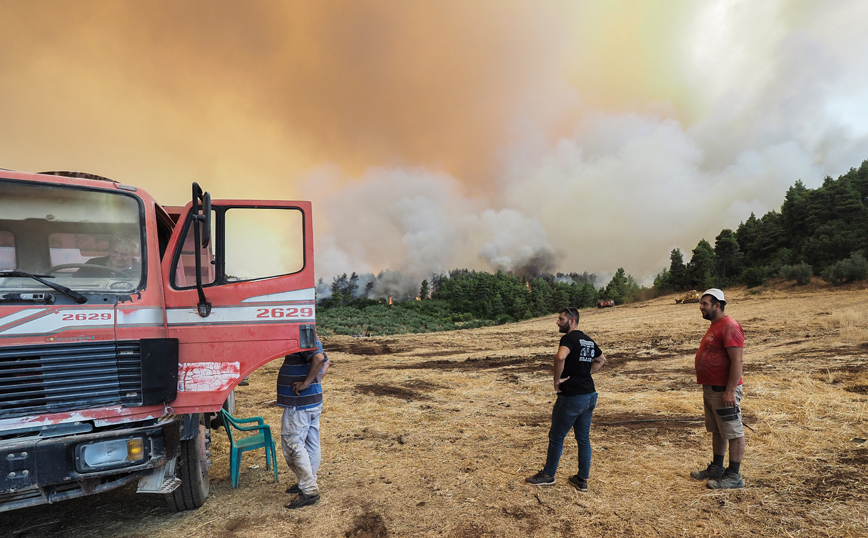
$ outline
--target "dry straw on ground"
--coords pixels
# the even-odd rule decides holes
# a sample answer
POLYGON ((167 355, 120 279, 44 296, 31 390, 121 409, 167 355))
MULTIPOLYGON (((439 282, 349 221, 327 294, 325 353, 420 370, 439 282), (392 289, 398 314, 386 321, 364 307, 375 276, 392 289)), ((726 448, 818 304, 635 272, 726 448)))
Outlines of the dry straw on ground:
MULTIPOLYGON (((868 536, 868 373, 868 292, 864 288, 832 289, 816 284, 802 288, 782 286, 753 293, 743 289, 727 290, 728 312, 742 323, 747 336, 744 408, 748 442, 743 469, 745 489, 715 492, 688 477, 689 470, 703 467, 710 459, 710 439, 701 422, 701 405, 692 370, 695 349, 707 326, 695 305, 676 305, 672 297, 582 313, 581 327, 601 345, 611 361, 596 378, 600 398, 592 432, 594 459, 589 493, 580 494, 565 482, 576 466, 575 440, 568 439, 555 487, 541 488, 522 482, 543 465, 551 406, 550 362, 558 337, 553 317, 487 329, 381 338, 334 337, 324 342, 335 364, 327 377, 323 431, 322 500, 318 505, 291 512, 283 508, 291 475, 281 461, 281 485, 271 482, 261 454, 245 454, 240 489, 229 488, 227 440, 221 430, 214 434, 211 498, 199 511, 167 515, 159 499, 135 495, 131 490, 3 515, 16 537, 53 536, 63 529, 72 536, 263 537, 505 536, 868 536)), ((278 363, 272 363, 251 375, 251 385, 238 389, 238 415, 264 415, 270 424, 280 427, 273 392, 278 363)))

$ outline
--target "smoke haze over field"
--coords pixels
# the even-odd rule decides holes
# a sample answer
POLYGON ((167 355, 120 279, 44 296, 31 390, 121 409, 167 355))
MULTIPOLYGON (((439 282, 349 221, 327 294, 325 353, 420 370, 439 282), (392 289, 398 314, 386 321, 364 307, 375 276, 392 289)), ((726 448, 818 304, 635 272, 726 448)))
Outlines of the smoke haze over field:
POLYGON ((92 172, 143 187, 168 204, 185 202, 191 181, 201 182, 216 197, 308 199, 314 201, 317 276, 389 269, 414 281, 454 268, 613 273, 619 266, 645 283, 669 263, 669 250, 678 246, 688 255, 698 241, 780 206, 786 189, 799 179, 813 188, 827 175, 836 177, 868 158, 868 36, 857 21, 868 20, 868 3, 857 0, 817 1, 664 0, 660 2, 487 0, 473 1, 186 1, 112 2, 95 0, 22 2, 0 1, 5 40, 0 58, 0 167, 30 171, 72 169, 92 172))

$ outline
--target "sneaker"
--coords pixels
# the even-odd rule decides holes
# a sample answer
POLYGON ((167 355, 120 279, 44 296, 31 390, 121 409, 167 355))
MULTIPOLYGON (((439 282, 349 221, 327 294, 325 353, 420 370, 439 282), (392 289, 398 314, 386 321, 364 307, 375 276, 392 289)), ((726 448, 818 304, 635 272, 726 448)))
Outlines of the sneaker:
POLYGON ((543 471, 539 471, 539 472, 532 476, 526 478, 525 482, 536 485, 545 486, 555 485, 555 478, 547 475, 543 471))
POLYGON ((286 489, 286 493, 289 494, 297 494, 301 492, 299 485, 297 483, 293 485, 286 489))
POLYGON ((303 493, 299 493, 297 497, 285 505, 285 508, 290 509, 295 509, 310 505, 316 504, 320 498, 320 494, 308 495, 303 493))
POLYGON ((720 466, 713 463, 710 463, 706 469, 697 471, 692 471, 690 474, 691 477, 698 480, 704 480, 717 479, 723 477, 724 473, 724 469, 720 466))
POLYGON ((744 483, 740 474, 727 469, 722 477, 718 479, 709 480, 707 483, 707 487, 711 489, 729 489, 744 488, 744 483))
POLYGON ((586 479, 579 478, 577 474, 569 477, 568 482, 580 491, 584 492, 588 491, 588 483, 586 479))

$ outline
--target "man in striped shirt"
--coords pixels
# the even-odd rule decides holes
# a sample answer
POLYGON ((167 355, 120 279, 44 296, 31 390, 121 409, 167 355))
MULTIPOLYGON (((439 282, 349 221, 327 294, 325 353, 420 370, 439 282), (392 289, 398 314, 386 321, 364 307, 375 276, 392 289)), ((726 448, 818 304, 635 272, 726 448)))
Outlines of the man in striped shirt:
POLYGON ((315 504, 320 498, 317 482, 317 471, 321 462, 319 426, 323 402, 321 382, 329 367, 330 363, 317 337, 316 350, 299 352, 286 356, 284 362, 279 371, 277 382, 277 405, 283 407, 281 440, 282 449, 286 462, 298 479, 298 483, 287 489, 287 493, 299 494, 284 506, 293 509, 315 504))

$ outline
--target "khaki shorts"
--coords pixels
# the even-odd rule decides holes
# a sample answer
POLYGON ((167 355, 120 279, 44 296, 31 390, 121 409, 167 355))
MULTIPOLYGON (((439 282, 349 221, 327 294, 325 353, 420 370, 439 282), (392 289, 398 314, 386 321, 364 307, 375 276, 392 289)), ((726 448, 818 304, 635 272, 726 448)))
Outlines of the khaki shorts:
POLYGON ((705 424, 708 432, 719 434, 723 438, 729 440, 744 437, 740 404, 743 396, 742 385, 738 386, 736 390, 736 400, 737 404, 735 408, 725 406, 723 402, 724 391, 717 392, 709 385, 703 385, 703 397, 705 416, 705 424))

